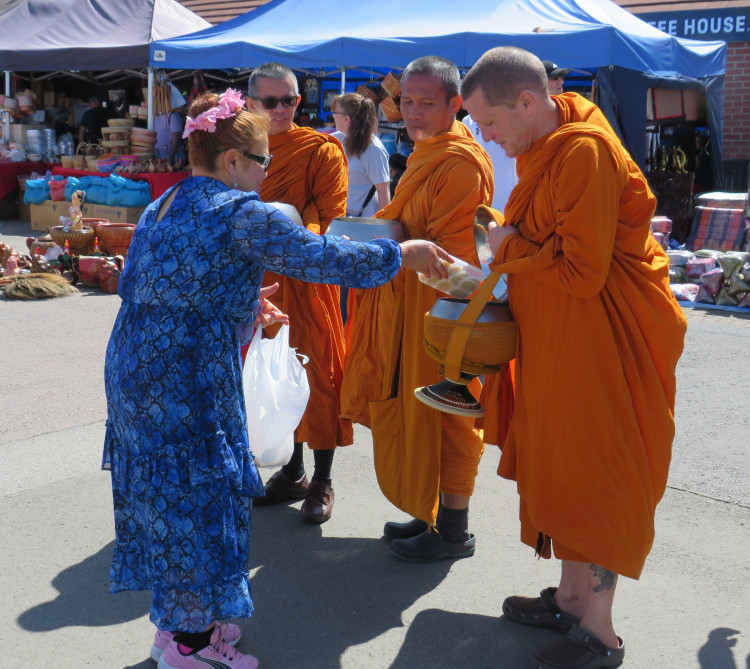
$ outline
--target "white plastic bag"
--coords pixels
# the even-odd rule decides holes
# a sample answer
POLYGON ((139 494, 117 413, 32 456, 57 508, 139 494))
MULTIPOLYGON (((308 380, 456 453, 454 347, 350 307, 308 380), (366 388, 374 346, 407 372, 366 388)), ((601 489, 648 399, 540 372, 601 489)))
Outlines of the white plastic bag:
POLYGON ((250 448, 257 466, 268 467, 286 464, 293 453, 293 434, 304 413, 310 394, 308 379, 303 365, 308 360, 289 347, 289 327, 283 324, 274 339, 262 339, 262 328, 257 328, 247 353, 243 370, 243 385, 245 397, 250 448))

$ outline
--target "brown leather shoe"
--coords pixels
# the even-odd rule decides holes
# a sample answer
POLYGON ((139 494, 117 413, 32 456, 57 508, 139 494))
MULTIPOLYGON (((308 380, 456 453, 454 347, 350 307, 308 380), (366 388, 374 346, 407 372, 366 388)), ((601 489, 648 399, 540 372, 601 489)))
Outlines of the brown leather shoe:
POLYGON ((305 498, 308 493, 309 484, 305 474, 299 481, 293 481, 280 469, 268 480, 264 487, 265 495, 262 497, 254 497, 254 506, 266 506, 289 500, 296 500, 305 498))
POLYGON ((321 481, 317 481, 313 480, 309 485, 309 490, 301 507, 300 512, 301 519, 306 522, 320 524, 326 522, 331 516, 334 503, 334 491, 332 487, 321 481))

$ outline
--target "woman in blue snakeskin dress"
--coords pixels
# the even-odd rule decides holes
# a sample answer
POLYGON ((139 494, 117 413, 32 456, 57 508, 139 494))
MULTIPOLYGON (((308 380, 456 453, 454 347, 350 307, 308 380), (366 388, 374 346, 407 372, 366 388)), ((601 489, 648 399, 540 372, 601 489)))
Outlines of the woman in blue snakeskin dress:
POLYGON ((369 288, 388 282, 402 266, 437 275, 441 251, 427 242, 415 241, 400 245, 386 239, 367 244, 313 235, 256 196, 269 162, 266 120, 244 109, 231 90, 221 97, 208 93, 193 102, 189 122, 215 128, 193 127, 189 136, 193 174, 146 208, 134 234, 118 290, 123 301, 107 348, 105 375, 108 412, 104 460, 112 475, 116 539, 111 572, 111 591, 152 589, 151 619, 158 627, 154 648, 162 667, 192 666, 188 649, 228 667, 254 667, 254 659, 226 645, 240 638, 237 626, 213 625, 219 619, 251 616, 253 609, 249 584, 248 562, 252 497, 264 491, 248 444, 239 346, 251 337, 254 323, 273 322, 278 315, 259 294, 265 269, 310 281, 369 288), (178 661, 170 647, 182 640, 178 661))

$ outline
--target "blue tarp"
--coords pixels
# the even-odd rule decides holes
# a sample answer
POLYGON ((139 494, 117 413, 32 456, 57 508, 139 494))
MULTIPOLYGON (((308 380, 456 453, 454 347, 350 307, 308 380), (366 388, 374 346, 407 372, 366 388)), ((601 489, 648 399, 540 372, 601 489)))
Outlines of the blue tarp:
POLYGON ((665 77, 687 76, 697 79, 725 72, 725 43, 678 39, 655 29, 609 0, 473 0, 469 5, 453 0, 324 0, 311 6, 309 0, 275 0, 238 18, 192 34, 150 43, 150 65, 163 68, 186 69, 252 68, 274 59, 296 69, 347 67, 404 68, 413 58, 434 53, 449 59, 461 68, 469 68, 485 51, 496 46, 518 46, 566 67, 584 69, 615 66, 665 77))

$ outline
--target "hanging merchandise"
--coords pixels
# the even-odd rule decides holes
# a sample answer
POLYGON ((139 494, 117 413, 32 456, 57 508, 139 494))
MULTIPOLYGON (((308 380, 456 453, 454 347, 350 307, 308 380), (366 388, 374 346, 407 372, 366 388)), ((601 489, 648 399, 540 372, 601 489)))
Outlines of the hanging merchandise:
POLYGON ((188 105, 197 97, 208 90, 208 88, 206 84, 201 70, 195 70, 193 78, 193 84, 188 96, 188 105))
POLYGON ((172 93, 171 84, 169 79, 164 71, 156 71, 154 76, 153 93, 153 100, 154 116, 164 115, 172 111, 172 93))

